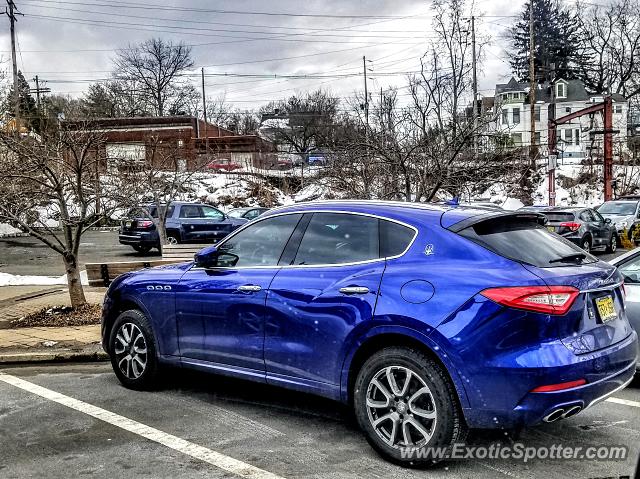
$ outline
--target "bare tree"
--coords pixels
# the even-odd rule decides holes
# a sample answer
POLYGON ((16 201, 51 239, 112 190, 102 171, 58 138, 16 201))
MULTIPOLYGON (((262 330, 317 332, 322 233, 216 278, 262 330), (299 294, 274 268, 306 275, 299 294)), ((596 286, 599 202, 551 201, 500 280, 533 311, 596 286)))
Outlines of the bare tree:
POLYGON ((147 100, 152 109, 152 113, 159 116, 165 115, 171 105, 175 108, 175 103, 180 101, 180 97, 189 82, 182 77, 183 73, 194 65, 190 47, 181 42, 177 44, 158 38, 154 38, 135 46, 131 46, 125 49, 119 50, 114 61, 116 79, 133 82, 147 100))
POLYGON ((168 243, 166 228, 167 213, 171 208, 171 204, 184 193, 192 189, 205 162, 201 164, 196 160, 192 160, 189 164, 185 149, 170 142, 164 141, 157 135, 150 135, 145 141, 146 159, 138 164, 128 168, 125 161, 115 174, 110 178, 111 187, 116 203, 125 208, 134 208, 139 210, 154 223, 159 234, 161 247, 168 243))
POLYGON ((636 0, 617 0, 608 5, 585 4, 579 3, 576 8, 579 13, 576 17, 579 23, 581 38, 581 54, 577 74, 591 91, 619 93, 628 98, 637 97, 640 93, 640 2, 636 0))
POLYGON ((98 178, 100 163, 102 159, 100 152, 104 140, 102 134, 92 128, 91 124, 85 123, 72 130, 66 129, 49 128, 36 137, 0 133, 0 150, 2 166, 0 170, 0 219, 17 226, 59 254, 64 264, 72 307, 77 307, 86 303, 80 277, 79 262, 79 248, 82 235, 102 218, 98 213, 101 194, 98 178))

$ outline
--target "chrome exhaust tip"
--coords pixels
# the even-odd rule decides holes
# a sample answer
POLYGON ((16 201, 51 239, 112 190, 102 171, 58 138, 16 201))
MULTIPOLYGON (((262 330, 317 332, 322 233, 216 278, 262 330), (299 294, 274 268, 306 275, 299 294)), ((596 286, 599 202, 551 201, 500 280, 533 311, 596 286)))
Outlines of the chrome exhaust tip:
POLYGON ((564 419, 573 416, 577 414, 582 410, 582 406, 578 405, 571 407, 564 412, 561 417, 564 419))
POLYGON ((563 417, 564 417, 565 411, 564 409, 560 408, 553 411, 543 418, 544 423, 545 422, 550 423, 554 422, 563 417))

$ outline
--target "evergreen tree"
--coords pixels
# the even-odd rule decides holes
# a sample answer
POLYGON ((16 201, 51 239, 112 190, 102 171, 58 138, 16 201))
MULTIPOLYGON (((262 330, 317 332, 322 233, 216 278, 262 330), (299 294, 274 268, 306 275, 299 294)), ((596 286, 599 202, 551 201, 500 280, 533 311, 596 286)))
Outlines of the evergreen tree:
MULTIPOLYGON (((18 84, 19 110, 23 125, 33 125, 37 120, 38 114, 36 101, 31 94, 30 90, 30 86, 21 71, 18 71, 18 84)), ((6 116, 15 117, 14 90, 13 84, 12 83, 3 103, 3 111, 6 116)))
POLYGON ((571 79, 575 77, 574 65, 577 60, 579 45, 578 23, 570 10, 560 7, 558 0, 529 0, 525 5, 521 18, 518 22, 510 31, 511 38, 510 61, 513 73, 521 82, 529 82, 529 48, 530 44, 529 15, 530 1, 533 1, 534 39, 534 52, 535 74, 536 80, 540 83, 558 78, 571 79))

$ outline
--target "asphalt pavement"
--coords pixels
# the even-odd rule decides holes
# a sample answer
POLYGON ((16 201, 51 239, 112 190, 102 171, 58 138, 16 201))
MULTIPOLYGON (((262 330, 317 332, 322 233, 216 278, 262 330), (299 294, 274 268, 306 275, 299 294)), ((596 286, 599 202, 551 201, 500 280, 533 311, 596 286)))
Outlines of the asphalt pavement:
MULTIPOLYGON (((64 268, 59 255, 36 239, 29 237, 22 237, 18 238, 0 238, 0 272, 23 275, 59 276, 64 275, 64 268)), ((160 253, 155 249, 146 255, 142 255, 134 251, 130 246, 122 245, 118 243, 117 231, 90 231, 83 235, 79 256, 81 265, 98 262, 131 261, 154 259, 160 259, 160 253)), ((611 255, 595 252, 597 256, 605 261, 625 252, 621 248, 615 255, 611 255)))
POLYGON ((133 392, 120 386, 107 363, 79 365, 59 364, 1 369, 0 376, 0 477, 7 479, 31 477, 63 478, 87 476, 109 479, 124 477, 148 478, 249 477, 264 479, 293 478, 481 478, 595 478, 632 476, 640 450, 640 380, 613 396, 621 401, 601 403, 569 419, 528 429, 518 435, 501 431, 473 431, 468 443, 485 446, 497 441, 505 445, 516 439, 527 446, 571 445, 575 446, 628 445, 631 457, 622 461, 575 460, 563 461, 538 459, 525 464, 511 460, 460 460, 442 464, 428 471, 402 469, 379 458, 366 443, 348 409, 336 403, 304 394, 252 383, 196 373, 171 373, 160 390, 153 392, 133 392))
MULTIPOLYGON (((22 275, 60 276, 65 273, 61 257, 37 239, 29 237, 19 237, 17 238, 0 238, 0 272, 22 275)), ((81 266, 86 263, 143 260, 160 258, 160 253, 155 249, 146 255, 142 255, 136 252, 129 246, 119 244, 117 231, 88 231, 83 235, 79 254, 81 266)))

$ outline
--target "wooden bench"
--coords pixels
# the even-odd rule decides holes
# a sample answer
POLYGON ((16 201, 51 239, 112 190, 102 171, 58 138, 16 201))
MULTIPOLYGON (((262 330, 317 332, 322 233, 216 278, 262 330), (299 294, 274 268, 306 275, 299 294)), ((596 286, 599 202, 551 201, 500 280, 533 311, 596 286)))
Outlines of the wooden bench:
POLYGON ((85 266, 87 274, 88 282, 90 286, 107 286, 118 276, 124 273, 162 265, 179 263, 183 261, 179 259, 160 259, 158 260, 132 261, 104 263, 86 263, 85 266))
POLYGON ((163 260, 193 260, 195 253, 208 246, 210 246, 206 244, 176 244, 172 245, 167 245, 163 246, 162 251, 162 256, 163 260))

